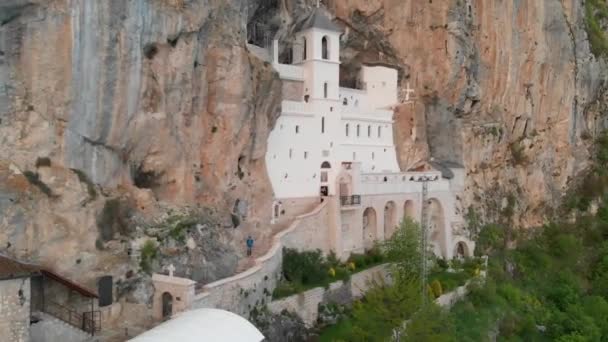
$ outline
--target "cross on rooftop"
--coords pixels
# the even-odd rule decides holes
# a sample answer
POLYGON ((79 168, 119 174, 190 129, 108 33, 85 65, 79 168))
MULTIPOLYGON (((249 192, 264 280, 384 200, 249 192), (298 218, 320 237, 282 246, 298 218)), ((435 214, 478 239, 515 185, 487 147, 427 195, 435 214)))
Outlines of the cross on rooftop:
POLYGON ((410 85, 408 81, 405 91, 406 93, 405 102, 410 101, 410 95, 414 93, 414 89, 410 88, 410 85))
POLYGON ((175 268, 173 264, 170 264, 167 268, 167 269, 169 272, 169 277, 173 277, 173 274, 175 270, 175 268))

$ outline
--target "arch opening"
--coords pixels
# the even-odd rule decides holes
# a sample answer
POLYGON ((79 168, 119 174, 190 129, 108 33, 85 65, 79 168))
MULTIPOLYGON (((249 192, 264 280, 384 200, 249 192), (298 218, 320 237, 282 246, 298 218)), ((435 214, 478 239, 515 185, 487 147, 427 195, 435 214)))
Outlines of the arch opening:
POLYGON ((363 223, 362 227, 363 227, 362 231, 363 235, 363 245, 365 250, 368 250, 372 248, 377 237, 377 218, 375 208, 369 207, 364 210, 363 215, 363 223))
POLYGON ((443 207, 438 199, 433 198, 428 201, 428 227, 429 241, 433 251, 437 256, 447 258, 447 252, 445 249, 446 238, 445 225, 445 216, 443 207))
POLYGON ((468 246, 462 240, 455 245, 454 252, 454 256, 458 259, 463 259, 471 257, 470 252, 468 246))
POLYGON ((406 200, 404 204, 404 215, 403 219, 410 218, 408 219, 415 220, 416 215, 415 212, 415 208, 414 201, 412 200, 406 200))
POLYGON ((397 227, 397 214, 396 205, 394 201, 390 201, 385 204, 384 210, 384 236, 385 240, 390 238, 394 233, 397 227))
POLYGON ((163 319, 167 319, 171 317, 173 312, 172 308, 173 300, 173 296, 168 292, 164 292, 162 295, 162 317, 163 319))
POLYGON ((326 36, 325 35, 322 39, 322 59, 329 59, 329 54, 328 41, 328 37, 326 36))

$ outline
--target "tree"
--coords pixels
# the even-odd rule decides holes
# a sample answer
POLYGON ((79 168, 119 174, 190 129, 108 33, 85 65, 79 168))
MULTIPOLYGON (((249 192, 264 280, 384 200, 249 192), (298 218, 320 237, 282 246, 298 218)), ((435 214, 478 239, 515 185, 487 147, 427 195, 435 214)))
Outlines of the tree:
POLYGON ((406 342, 422 341, 445 342, 454 340, 452 336, 452 325, 446 312, 433 302, 417 311, 410 321, 400 332, 401 339, 399 340, 406 342))
POLYGON ((421 299, 419 282, 411 280, 390 285, 380 282, 375 284, 366 294, 365 298, 361 302, 357 302, 353 307, 353 341, 383 341, 391 336, 393 329, 402 325, 417 310, 421 307, 421 299))
POLYGON ((396 283, 407 282, 414 280, 420 279, 422 255, 420 242, 421 236, 421 229, 419 225, 409 218, 405 218, 391 238, 384 243, 383 248, 388 260, 392 263, 392 273, 396 283))

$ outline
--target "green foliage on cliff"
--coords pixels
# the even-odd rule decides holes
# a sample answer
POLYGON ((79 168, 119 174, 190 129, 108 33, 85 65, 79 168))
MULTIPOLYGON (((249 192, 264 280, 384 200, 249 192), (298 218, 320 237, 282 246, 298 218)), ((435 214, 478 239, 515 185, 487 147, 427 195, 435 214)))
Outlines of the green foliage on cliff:
POLYGON ((276 299, 303 292, 316 287, 327 287, 330 283, 341 280, 347 280, 352 274, 380 264, 385 261, 384 255, 377 246, 362 254, 353 254, 347 262, 343 263, 332 253, 326 257, 322 255, 320 250, 299 252, 294 249, 283 249, 282 280, 275 289, 273 293, 273 298, 276 299))
MULTIPOLYGON (((450 341, 451 324, 446 313, 429 299, 428 305, 423 307, 422 303, 420 273, 420 262, 423 254, 420 248, 420 226, 409 219, 403 222, 399 228, 385 244, 381 246, 392 265, 391 273, 394 282, 390 284, 377 280, 366 293, 364 298, 354 303, 349 314, 336 325, 327 328, 320 333, 320 341, 389 341, 393 337, 399 335, 401 341, 450 341), (403 329, 404 325, 408 319, 407 329, 403 329)), ((445 269, 438 267, 429 278, 439 294, 442 282, 450 277, 445 269)))
POLYGON ((157 244, 152 240, 147 240, 143 245, 140 251, 140 266, 143 271, 147 273, 151 273, 151 264, 157 256, 157 244))
POLYGON ((565 203, 566 210, 576 209, 580 211, 586 211, 589 207, 591 203, 601 197, 608 192, 608 134, 604 134, 598 138, 595 146, 596 154, 596 161, 585 177, 579 177, 579 181, 568 194, 565 203))
POLYGON ((496 224, 481 231, 477 250, 490 254, 489 275, 486 285, 474 287, 467 299, 455 305, 452 309, 450 315, 456 341, 478 341, 495 339, 509 341, 608 341, 608 198, 605 187, 597 182, 607 173, 608 153, 608 138, 603 137, 598 141, 596 164, 591 170, 593 177, 586 177, 584 183, 572 194, 588 203, 599 199, 599 208, 595 214, 579 213, 576 222, 566 219, 556 221, 536 229, 526 236, 520 236, 516 242, 517 248, 507 249, 505 230, 496 224))
POLYGON ((608 57, 608 40, 601 24, 604 21, 608 19, 608 6, 604 0, 587 0, 585 3, 585 15, 586 27, 592 53, 597 57, 608 57))

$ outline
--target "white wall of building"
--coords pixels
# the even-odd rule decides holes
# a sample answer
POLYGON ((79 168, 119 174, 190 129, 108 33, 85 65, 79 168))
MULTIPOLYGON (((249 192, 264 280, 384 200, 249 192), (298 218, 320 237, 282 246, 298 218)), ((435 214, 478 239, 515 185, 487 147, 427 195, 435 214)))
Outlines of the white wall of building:
POLYGON ((397 97, 398 75, 397 71, 394 69, 381 66, 364 66, 361 71, 361 77, 366 86, 366 88, 370 103, 374 108, 383 108, 393 106, 398 102, 397 97))

